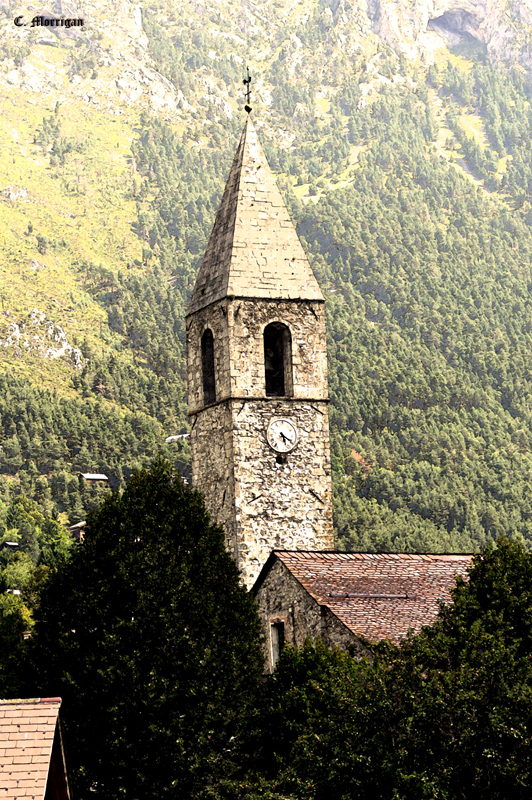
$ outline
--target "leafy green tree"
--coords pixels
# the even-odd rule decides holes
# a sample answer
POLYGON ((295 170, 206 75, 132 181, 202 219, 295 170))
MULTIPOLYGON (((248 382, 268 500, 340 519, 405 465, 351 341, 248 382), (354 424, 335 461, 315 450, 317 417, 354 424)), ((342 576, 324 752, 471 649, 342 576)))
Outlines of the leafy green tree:
POLYGON ((0 691, 4 696, 18 693, 16 677, 19 665, 25 658, 27 639, 33 628, 33 612, 39 601, 40 591, 50 573, 67 562, 73 540, 68 531, 56 519, 43 513, 37 503, 23 495, 18 495, 7 505, 2 503, 0 507, 0 562, 0 691))
POLYGON ((25 552, 20 551, 7 555, 7 562, 1 573, 1 578, 2 586, 7 590, 15 590, 20 591, 28 585, 31 579, 35 566, 33 559, 25 552))
POLYGON ((31 630, 33 622, 30 610, 20 595, 16 595, 11 591, 6 591, 4 587, 0 597, 0 684, 3 697, 11 696, 15 693, 16 681, 12 682, 11 676, 19 670, 21 659, 24 655, 24 636, 31 630))
POLYGON ((158 460, 149 472, 135 473, 123 494, 109 497, 89 519, 85 543, 74 551, 70 564, 50 578, 42 593, 31 656, 34 676, 25 683, 24 691, 61 695, 73 784, 78 798, 162 798, 215 796, 217 782, 228 779, 236 767, 232 757, 246 712, 260 684, 263 662, 258 620, 252 600, 240 583, 236 565, 225 550, 222 531, 209 523, 201 495, 187 488, 166 462, 158 460))
POLYGON ((12 499, 0 523, 0 535, 3 540, 8 539, 19 543, 21 550, 29 556, 35 564, 39 563, 53 567, 68 557, 72 540, 67 530, 56 519, 43 513, 37 503, 24 495, 18 495, 12 499))
POLYGON ((468 582, 458 578, 451 605, 441 611, 439 622, 406 643, 398 660, 393 657, 387 661, 390 708, 394 709, 390 723, 396 730, 397 782, 406 797, 430 796, 422 789, 433 782, 438 790, 434 797, 501 798, 528 798, 532 789, 532 558, 517 541, 498 539, 497 548, 490 547, 481 555, 475 557, 468 582))

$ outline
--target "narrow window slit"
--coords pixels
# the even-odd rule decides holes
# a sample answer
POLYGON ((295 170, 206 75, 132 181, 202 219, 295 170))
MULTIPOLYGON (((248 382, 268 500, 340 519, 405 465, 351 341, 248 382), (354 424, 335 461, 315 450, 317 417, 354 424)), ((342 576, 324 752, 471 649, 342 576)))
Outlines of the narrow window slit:
POLYGON ((203 334, 201 341, 201 347, 202 367, 204 406, 216 401, 215 373, 214 354, 214 343, 212 331, 210 329, 206 329, 203 334))
POLYGON ((275 322, 268 325, 264 330, 264 350, 266 395, 279 397, 286 396, 292 396, 293 392, 292 375, 292 364, 291 337, 289 328, 284 324, 275 322))
POLYGON ((271 644, 272 666, 275 666, 277 660, 285 643, 285 627, 284 622, 280 621, 271 623, 271 644))

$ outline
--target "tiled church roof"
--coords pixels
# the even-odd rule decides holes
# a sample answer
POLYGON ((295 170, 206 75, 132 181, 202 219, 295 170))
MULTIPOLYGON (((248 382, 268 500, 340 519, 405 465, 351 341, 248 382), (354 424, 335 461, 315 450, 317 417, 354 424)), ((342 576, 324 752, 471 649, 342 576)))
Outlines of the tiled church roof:
POLYGON ((455 583, 455 575, 465 577, 471 562, 472 555, 392 554, 274 551, 258 579, 257 587, 273 563, 273 558, 278 558, 298 581, 320 605, 325 605, 354 633, 371 641, 387 638, 396 643, 411 629, 417 633, 423 626, 434 622, 439 610, 439 601, 450 602, 450 589, 455 583))
MULTIPOLYGON (((0 700, 0 797, 12 800, 19 798, 31 798, 42 800, 45 796, 52 757, 52 752, 61 702, 60 698, 48 698, 25 700, 0 700)), ((54 775, 54 787, 56 794, 49 795, 59 798, 67 798, 66 777, 58 781, 59 776, 54 775)))
POLYGON ((189 315, 215 301, 228 296, 242 297, 308 300, 323 300, 323 296, 307 259, 267 161, 253 124, 248 117, 234 160, 194 288, 187 313, 189 315))

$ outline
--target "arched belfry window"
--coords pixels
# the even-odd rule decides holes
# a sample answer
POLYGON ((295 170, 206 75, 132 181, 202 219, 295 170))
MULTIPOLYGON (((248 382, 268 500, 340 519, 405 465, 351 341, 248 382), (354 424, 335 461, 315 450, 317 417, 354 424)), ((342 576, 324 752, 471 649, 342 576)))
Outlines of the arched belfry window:
POLYGON ((214 343, 212 331, 207 328, 202 335, 201 344, 202 369, 203 389, 204 406, 216 401, 215 373, 214 354, 214 343))
POLYGON ((269 324, 264 330, 264 348, 266 396, 291 396, 293 392, 292 381, 292 364, 291 337, 289 328, 281 323, 275 322, 269 324))

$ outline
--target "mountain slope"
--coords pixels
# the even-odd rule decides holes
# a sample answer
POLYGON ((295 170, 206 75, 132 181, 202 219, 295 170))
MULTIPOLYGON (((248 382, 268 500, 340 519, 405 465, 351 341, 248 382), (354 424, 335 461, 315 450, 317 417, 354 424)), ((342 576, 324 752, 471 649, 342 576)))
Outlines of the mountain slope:
MULTIPOLYGON (((163 445, 167 435, 187 431, 183 337, 184 312, 243 122, 241 115, 243 65, 250 62, 255 122, 327 300, 336 529, 341 547, 392 549, 467 550, 504 531, 532 540, 530 486, 532 422, 528 403, 532 349, 529 294, 532 247, 531 88, 525 66, 494 67, 491 60, 506 53, 495 48, 499 9, 489 21, 494 38, 481 40, 453 21, 456 45, 447 50, 449 18, 408 49, 405 25, 396 27, 398 55, 382 42, 373 16, 357 5, 315 3, 223 4, 145 3, 143 10, 124 2, 121 14, 110 20, 112 6, 99 1, 84 5, 87 26, 61 31, 16 28, 6 12, 0 77, 3 93, 0 132, 0 215, 3 244, 0 272, 1 490, 5 498, 22 490, 75 522, 99 497, 72 477, 76 471, 108 471, 117 485, 162 448, 187 473, 188 444, 163 445)), ((526 65, 526 26, 512 52, 526 65)), ((74 16, 76 7, 63 5, 55 13, 74 16)))

